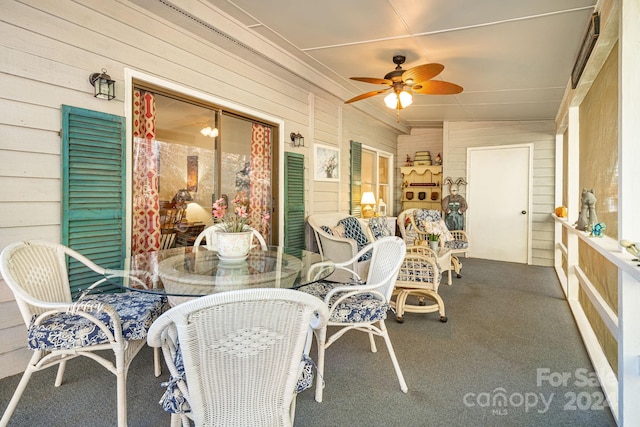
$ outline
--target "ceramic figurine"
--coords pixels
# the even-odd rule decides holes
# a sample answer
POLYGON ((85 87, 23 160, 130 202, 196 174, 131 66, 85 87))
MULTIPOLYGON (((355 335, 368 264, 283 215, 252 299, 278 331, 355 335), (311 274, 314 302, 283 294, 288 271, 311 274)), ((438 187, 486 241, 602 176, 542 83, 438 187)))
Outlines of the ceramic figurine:
POLYGON ((597 216, 595 210, 595 204, 597 200, 594 193, 593 189, 589 190, 583 188, 581 198, 581 210, 575 227, 579 230, 586 231, 590 231, 593 225, 598 223, 597 216))

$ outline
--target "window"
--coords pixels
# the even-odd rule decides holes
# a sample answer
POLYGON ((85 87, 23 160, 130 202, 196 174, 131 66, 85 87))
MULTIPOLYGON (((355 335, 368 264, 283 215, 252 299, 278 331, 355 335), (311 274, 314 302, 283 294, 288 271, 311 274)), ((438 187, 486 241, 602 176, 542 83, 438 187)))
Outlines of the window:
POLYGON ((392 155, 367 147, 363 146, 362 151, 361 169, 362 193, 367 192, 373 192, 376 196, 378 203, 381 199, 387 206, 387 212, 391 212, 391 191, 392 177, 391 173, 392 155))

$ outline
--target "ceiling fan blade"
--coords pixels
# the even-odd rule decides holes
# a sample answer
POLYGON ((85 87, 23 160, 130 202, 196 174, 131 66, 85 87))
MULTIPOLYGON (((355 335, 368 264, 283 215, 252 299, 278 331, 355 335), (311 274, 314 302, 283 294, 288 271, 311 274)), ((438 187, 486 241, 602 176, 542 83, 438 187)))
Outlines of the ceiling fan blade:
POLYGON ((346 104, 361 100, 380 94, 390 89, 391 88, 386 88, 388 89, 384 89, 376 91, 368 92, 357 96, 346 101, 345 100, 345 104, 346 104))
POLYGON ((354 80, 368 83, 377 84, 392 85, 393 83, 391 80, 378 78, 360 77, 351 77, 350 79, 354 80))
POLYGON ((420 83, 432 79, 443 71, 444 67, 443 65, 436 63, 430 63, 417 66, 407 70, 402 74, 402 80, 406 83, 410 85, 420 83))
POLYGON ((419 84, 417 84, 412 87, 412 91, 419 94, 440 95, 449 95, 461 93, 464 89, 462 87, 456 84, 444 81, 434 80, 430 80, 428 81, 424 81, 419 84))

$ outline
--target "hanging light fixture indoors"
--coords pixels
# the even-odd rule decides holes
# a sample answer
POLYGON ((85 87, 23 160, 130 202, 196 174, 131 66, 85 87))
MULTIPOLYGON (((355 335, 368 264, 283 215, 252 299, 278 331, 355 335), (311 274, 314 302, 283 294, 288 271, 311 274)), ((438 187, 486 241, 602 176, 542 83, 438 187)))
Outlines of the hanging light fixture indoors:
POLYGON ((102 68, 101 73, 95 73, 91 74, 89 79, 90 83, 94 86, 95 96, 97 98, 109 100, 115 98, 115 81, 106 73, 106 69, 102 68))
POLYGON ((218 136, 219 132, 217 128, 212 128, 209 126, 206 127, 200 130, 200 132, 202 135, 214 138, 218 136))

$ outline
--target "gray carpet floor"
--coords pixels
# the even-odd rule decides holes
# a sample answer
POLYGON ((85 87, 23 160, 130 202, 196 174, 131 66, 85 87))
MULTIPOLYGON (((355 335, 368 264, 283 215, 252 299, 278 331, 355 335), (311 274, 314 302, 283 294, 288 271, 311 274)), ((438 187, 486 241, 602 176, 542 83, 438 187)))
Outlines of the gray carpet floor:
MULTIPOLYGON (((366 334, 351 331, 327 350, 323 403, 315 402, 313 389, 301 393, 297 398, 296 426, 616 426, 615 421, 607 405, 553 269, 474 259, 463 259, 463 278, 454 278, 452 286, 442 285, 440 289, 449 321, 441 324, 438 314, 406 314, 404 324, 397 323, 391 314, 386 324, 409 389, 408 394, 402 393, 383 342, 378 338, 378 353, 370 353, 366 334)), ((34 374, 8 426, 115 426, 115 378, 95 362, 76 359, 68 364, 64 385, 54 388, 55 369, 34 374)), ((169 417, 157 403, 162 393, 160 384, 165 378, 154 378, 152 371, 152 351, 146 347, 133 361, 128 378, 128 424, 134 427, 169 426, 169 417)), ((0 412, 4 410, 20 378, 14 376, 0 380, 0 412)))

